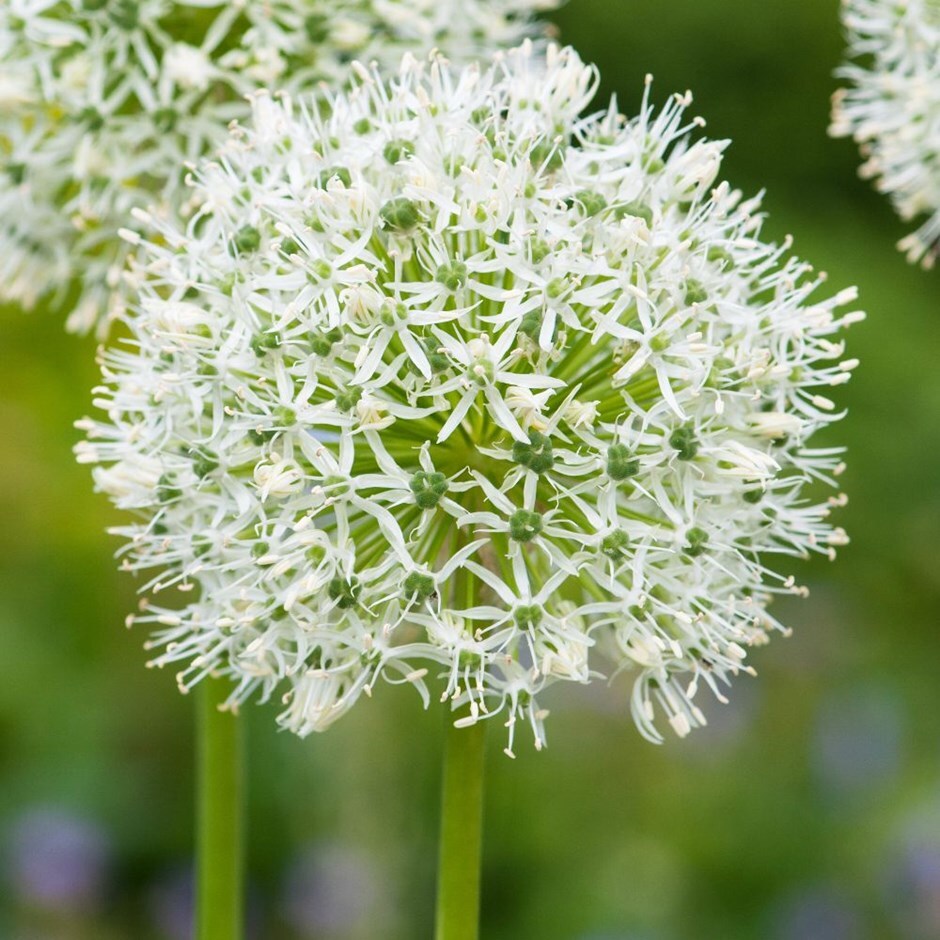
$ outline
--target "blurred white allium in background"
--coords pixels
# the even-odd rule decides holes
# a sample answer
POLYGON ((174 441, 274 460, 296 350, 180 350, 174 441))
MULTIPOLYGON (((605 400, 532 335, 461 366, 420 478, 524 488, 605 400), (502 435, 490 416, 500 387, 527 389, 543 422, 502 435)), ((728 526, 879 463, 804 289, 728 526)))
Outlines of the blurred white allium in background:
POLYGON ((520 719, 544 742, 542 691, 556 681, 587 683, 602 665, 636 672, 632 712, 644 736, 659 741, 653 709, 660 709, 680 736, 705 720, 694 699, 699 685, 719 688, 745 667, 746 651, 781 627, 765 608, 772 594, 803 592, 771 556, 831 555, 846 537, 826 520, 839 495, 816 503, 803 488, 840 471, 839 450, 810 448, 811 434, 837 417, 828 390, 848 380, 853 366, 836 334, 862 314, 837 312, 856 292, 816 297, 823 276, 760 237, 759 204, 717 181, 724 143, 689 138, 688 94, 627 121, 614 108, 583 118, 598 78, 570 49, 550 48, 543 64, 526 43, 484 70, 406 59, 392 82, 360 68, 352 90, 323 109, 258 94, 250 127, 235 129, 221 156, 194 172, 190 222, 137 216, 151 234, 134 235, 136 298, 125 320, 133 339, 103 352, 102 421, 84 420, 79 459, 94 464, 97 486, 140 521, 119 529, 128 571, 155 571, 138 622, 152 626, 156 665, 179 664, 184 689, 212 671, 232 678, 231 706, 254 694, 285 693, 281 724, 302 735, 327 727, 381 680, 412 683, 428 701, 427 672, 440 679, 444 700, 469 707, 468 722, 500 713, 512 736, 520 719))
POLYGON ((318 80, 337 80, 351 57, 394 67, 405 49, 425 53, 434 47, 461 64, 513 44, 538 31, 532 13, 553 6, 554 0, 95 0, 5 0, 0 5, 0 299, 31 306, 46 296, 70 308, 69 328, 80 331, 101 327, 122 312, 124 250, 116 234, 132 207, 163 201, 175 213, 184 197, 184 164, 209 152, 224 139, 228 121, 248 114, 245 93, 275 85, 292 91, 314 88, 318 80))
POLYGON ((843 22, 848 36, 850 62, 836 73, 849 84, 834 94, 831 133, 835 136, 850 136, 856 140, 866 161, 859 170, 862 177, 874 179, 879 190, 889 195, 898 214, 906 221, 927 217, 917 230, 898 242, 910 261, 932 266, 940 250, 940 0, 843 0, 843 22))

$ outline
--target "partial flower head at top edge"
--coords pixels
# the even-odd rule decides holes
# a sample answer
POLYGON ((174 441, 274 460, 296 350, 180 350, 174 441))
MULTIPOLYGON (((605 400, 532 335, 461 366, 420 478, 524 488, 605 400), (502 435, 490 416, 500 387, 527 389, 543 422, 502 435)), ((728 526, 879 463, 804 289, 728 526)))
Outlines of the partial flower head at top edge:
POLYGON ((337 82, 347 73, 350 57, 393 69, 406 50, 423 55, 436 48, 456 63, 469 62, 547 30, 533 15, 556 6, 555 0, 244 0, 233 4, 222 0, 5 0, 0 5, 0 275, 0 299, 29 307, 42 300, 70 309, 69 329, 104 333, 126 304, 125 246, 117 235, 132 209, 162 202, 167 212, 186 212, 185 164, 214 151, 224 139, 228 122, 249 116, 246 95, 261 88, 313 91, 321 81, 337 82))
POLYGON ((843 0, 842 17, 848 40, 848 62, 836 73, 849 84, 833 95, 832 136, 855 138, 865 159, 859 174, 875 180, 878 189, 889 196, 899 216, 905 221, 922 220, 918 229, 898 242, 910 262, 932 267, 940 251, 940 0, 843 0))
POLYGON ((705 720, 695 698, 702 685, 717 694, 745 665, 747 650, 781 628, 766 607, 773 594, 804 592, 781 563, 816 552, 832 556, 846 537, 827 520, 840 495, 814 502, 805 486, 841 472, 839 450, 809 446, 812 433, 839 417, 829 392, 851 376, 839 331, 863 315, 838 311, 856 292, 817 297, 824 276, 760 237, 759 203, 717 182, 724 143, 693 138, 686 94, 655 111, 646 96, 638 116, 627 120, 613 108, 583 117, 599 78, 572 50, 551 47, 542 59, 526 44, 482 68, 406 58, 393 79, 359 66, 351 91, 333 95, 328 108, 258 94, 250 125, 236 128, 218 160, 200 164, 191 181, 198 210, 189 222, 138 215, 148 233, 134 249, 137 295, 125 320, 133 341, 104 351, 96 404, 106 416, 85 422, 79 458, 93 465, 97 486, 138 520, 121 528, 123 567, 149 575, 143 612, 132 619, 152 628, 156 665, 178 665, 184 689, 213 672, 231 678, 233 707, 254 694, 283 696, 282 724, 302 735, 325 728, 383 679, 415 686, 427 702, 433 682, 449 707, 464 706, 468 722, 501 715, 512 739, 520 721, 543 743, 546 687, 628 669, 634 674, 633 716, 645 737, 659 741, 658 711, 681 736, 705 720))

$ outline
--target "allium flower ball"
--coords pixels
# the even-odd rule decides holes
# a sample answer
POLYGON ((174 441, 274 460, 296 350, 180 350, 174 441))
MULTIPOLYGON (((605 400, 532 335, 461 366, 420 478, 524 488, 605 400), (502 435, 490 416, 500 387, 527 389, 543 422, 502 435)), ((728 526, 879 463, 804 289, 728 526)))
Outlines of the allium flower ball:
POLYGON ((843 20, 848 36, 850 62, 836 73, 850 84, 834 94, 831 133, 835 136, 851 136, 857 141, 866 160, 860 171, 862 177, 875 179, 878 190, 888 194, 902 220, 924 220, 918 229, 898 243, 909 259, 931 268, 940 252, 940 0, 843 0, 843 20))
POLYGON ((628 121, 612 107, 584 118, 598 75, 569 49, 550 48, 542 64, 525 44, 483 70, 406 58, 392 81, 361 68, 353 88, 323 110, 257 95, 251 126, 236 129, 217 162, 201 164, 192 179, 196 215, 186 224, 156 219, 136 250, 137 297, 127 321, 131 341, 103 352, 102 421, 86 420, 80 459, 95 464, 96 485, 140 521, 125 528, 124 567, 152 574, 137 622, 152 626, 156 665, 177 665, 184 689, 213 672, 231 678, 233 707, 253 695, 283 694, 282 725, 302 735, 326 728, 382 679, 439 694, 469 722, 500 715, 512 736, 520 720, 544 743, 544 690, 556 682, 583 683, 626 670, 633 675, 632 712, 643 735, 658 741, 657 711, 681 735, 705 721, 695 695, 705 685, 717 694, 779 625, 766 609, 772 594, 801 592, 785 562, 815 552, 832 555, 846 537, 826 519, 839 496, 815 502, 805 485, 840 472, 839 451, 809 447, 811 435, 836 418, 829 391, 851 375, 838 332, 862 315, 837 312, 855 290, 817 299, 822 276, 761 239, 758 206, 717 180, 724 143, 691 139, 686 95, 628 121))
POLYGON ((122 280, 124 253, 117 232, 131 208, 162 199, 177 212, 184 197, 183 164, 215 149, 224 139, 228 121, 248 114, 244 94, 273 85, 288 89, 313 88, 319 79, 337 80, 352 55, 392 67, 405 49, 428 51, 435 47, 457 62, 469 61, 537 32, 532 13, 555 5, 555 0, 204 0, 4 0, 0 5, 0 298, 31 306, 47 295, 72 308, 69 327, 80 332, 120 315, 125 302, 122 280))

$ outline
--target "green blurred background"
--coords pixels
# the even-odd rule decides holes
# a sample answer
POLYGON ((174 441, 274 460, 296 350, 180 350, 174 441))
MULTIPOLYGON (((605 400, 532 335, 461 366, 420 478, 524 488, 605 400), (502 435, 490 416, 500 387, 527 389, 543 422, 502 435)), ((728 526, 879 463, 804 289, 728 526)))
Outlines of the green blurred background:
MULTIPOLYGON (((711 137, 733 138, 723 175, 748 192, 767 187, 768 236, 796 235, 796 251, 830 273, 833 288, 858 283, 870 319, 848 337, 863 366, 838 399, 850 411, 829 442, 849 445, 848 505, 840 517, 853 539, 836 564, 814 563, 802 571, 813 591, 809 601, 780 603, 780 615, 796 632, 753 655, 760 677, 738 681, 729 706, 711 706, 709 729, 658 748, 641 741, 628 715, 629 681, 552 692, 547 753, 520 746, 516 762, 504 758, 493 734, 486 813, 483 937, 489 940, 824 940, 940 937, 940 696, 938 692, 940 579, 940 275, 909 268, 892 246, 904 231, 886 201, 857 179, 855 147, 826 138, 828 100, 842 47, 835 0, 572 0, 556 18, 564 38, 601 66, 605 96, 615 91, 628 114, 637 109, 644 73, 653 72, 655 98, 691 87, 711 137)), ((188 937, 192 808, 192 703, 176 693, 172 676, 144 670, 140 636, 121 627, 135 600, 133 580, 114 571, 115 542, 102 531, 116 517, 71 457, 72 421, 90 408, 94 343, 64 336, 59 316, 5 311, 0 339, 0 876, 0 937, 26 940, 188 937)), ((441 712, 423 712, 415 694, 387 687, 324 735, 302 742, 274 730, 272 708, 249 709, 251 918, 254 937, 393 940, 431 936, 441 712)))

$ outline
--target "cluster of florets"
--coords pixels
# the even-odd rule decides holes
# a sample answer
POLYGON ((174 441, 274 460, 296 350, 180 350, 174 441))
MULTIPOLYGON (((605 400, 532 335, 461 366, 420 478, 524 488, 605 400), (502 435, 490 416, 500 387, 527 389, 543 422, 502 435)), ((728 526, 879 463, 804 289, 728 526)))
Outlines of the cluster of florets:
POLYGON ((860 171, 863 177, 875 179, 878 189, 888 194, 902 220, 925 219, 918 230, 898 242, 910 261, 932 266, 940 250, 940 0, 843 0, 843 20, 848 36, 850 62, 837 72, 850 84, 835 93, 831 134, 855 138, 866 160, 860 171))
POLYGON ((470 61, 536 31, 532 12, 552 5, 553 0, 137 0, 9 0, 0 5, 0 298, 31 307, 40 297, 52 296, 71 307, 70 328, 83 331, 121 314, 124 304, 123 274, 125 253, 117 233, 132 207, 164 202, 173 213, 185 209, 184 164, 214 150, 224 138, 228 121, 249 114, 244 95, 260 88, 313 89, 319 80, 338 80, 351 57, 396 66, 405 49, 426 52, 436 47, 456 62, 470 61))
POLYGON ((855 292, 815 299, 822 276, 761 239, 758 205, 716 181, 724 143, 690 139, 686 95, 628 121, 613 109, 583 118, 597 75, 569 49, 550 48, 543 62, 525 45, 482 69, 406 59, 391 81, 361 68, 351 90, 313 108, 259 94, 250 127, 236 128, 217 162, 203 163, 193 177, 194 214, 187 225, 138 216, 153 234, 135 242, 138 295, 127 321, 130 343, 103 352, 102 421, 85 420, 80 459, 95 464, 97 486, 141 521, 121 529, 125 568, 155 572, 137 622, 152 625, 156 664, 181 664, 184 689, 213 672, 232 678, 232 706, 255 694, 284 693, 283 725, 301 734, 324 729, 381 679, 414 684, 427 701, 430 683, 471 722, 501 713, 511 731, 523 719, 544 742, 542 692, 554 682, 588 683, 603 667, 634 670, 633 714, 643 735, 657 741, 656 708, 680 735, 706 720, 694 700, 700 684, 715 691, 745 667, 746 651, 780 627, 765 608, 773 593, 802 591, 790 574, 767 567, 772 555, 832 554, 845 537, 826 520, 838 497, 812 502, 803 487, 840 471, 838 451, 808 448, 809 436, 836 417, 826 390, 847 380, 853 367, 834 335, 861 314, 836 312, 855 292))

